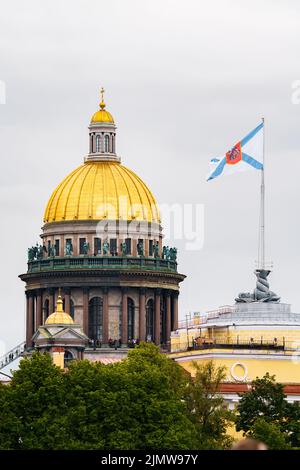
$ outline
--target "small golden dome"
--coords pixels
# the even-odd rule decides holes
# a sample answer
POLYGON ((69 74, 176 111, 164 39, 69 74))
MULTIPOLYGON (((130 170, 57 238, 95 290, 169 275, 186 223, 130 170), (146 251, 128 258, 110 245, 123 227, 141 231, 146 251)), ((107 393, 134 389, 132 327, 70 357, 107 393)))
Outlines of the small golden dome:
POLYGON ((111 114, 106 110, 105 109, 106 105, 104 101, 103 94, 104 94, 104 90, 102 87, 101 91, 101 95, 102 95, 101 101, 99 105, 100 106, 100 110, 99 110, 95 113, 94 114, 91 119, 91 123, 98 123, 102 122, 107 123, 114 123, 114 120, 111 114))
POLYGON ((59 295, 57 300, 55 313, 53 313, 46 319, 45 324, 50 325, 72 324, 74 324, 72 317, 63 310, 63 301, 61 295, 59 295))
POLYGON ((129 169, 117 162, 101 161, 88 161, 77 168, 67 176, 57 187, 52 194, 47 205, 44 216, 44 222, 53 222, 83 220, 112 220, 160 222, 160 216, 158 207, 154 197, 149 189, 139 177, 129 169))
POLYGON ((94 114, 91 119, 91 123, 105 122, 110 123, 114 123, 114 120, 112 116, 109 112, 104 109, 100 109, 95 113, 94 114))

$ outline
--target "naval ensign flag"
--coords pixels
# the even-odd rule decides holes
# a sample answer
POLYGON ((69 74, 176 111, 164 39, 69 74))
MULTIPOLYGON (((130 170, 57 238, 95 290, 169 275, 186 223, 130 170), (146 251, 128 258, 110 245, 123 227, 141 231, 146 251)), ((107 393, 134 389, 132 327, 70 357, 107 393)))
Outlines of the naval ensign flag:
POLYGON ((207 179, 207 181, 211 180, 224 173, 231 173, 235 170, 241 170, 249 167, 249 165, 254 168, 259 170, 263 170, 263 132, 264 122, 262 122, 231 149, 226 154, 222 159, 214 158, 210 162, 214 167, 207 179))

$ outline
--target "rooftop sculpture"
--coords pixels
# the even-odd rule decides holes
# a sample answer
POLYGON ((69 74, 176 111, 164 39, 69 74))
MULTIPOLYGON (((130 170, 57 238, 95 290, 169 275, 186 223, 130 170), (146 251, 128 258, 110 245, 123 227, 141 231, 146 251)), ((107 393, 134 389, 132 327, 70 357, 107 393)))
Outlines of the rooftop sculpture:
POLYGON ((257 277, 256 287, 252 294, 248 292, 249 293, 240 293, 236 299, 235 298, 236 303, 265 302, 280 302, 280 297, 269 289, 269 284, 267 278, 271 271, 263 269, 258 269, 254 272, 257 277))

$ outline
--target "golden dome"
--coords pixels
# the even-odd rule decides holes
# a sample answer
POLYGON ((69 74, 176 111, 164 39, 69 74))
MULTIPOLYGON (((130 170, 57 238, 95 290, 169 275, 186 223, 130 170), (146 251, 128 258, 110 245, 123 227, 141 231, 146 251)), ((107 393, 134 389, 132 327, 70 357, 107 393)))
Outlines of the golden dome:
POLYGON ((46 319, 45 324, 49 325, 74 324, 72 317, 63 310, 63 303, 61 295, 59 295, 57 300, 56 309, 54 313, 53 313, 46 319))
POLYGON ((94 114, 91 119, 91 123, 97 123, 101 122, 108 123, 114 123, 114 120, 111 114, 106 110, 105 109, 106 104, 105 104, 103 96, 104 92, 104 90, 102 87, 101 92, 102 98, 100 104, 99 103, 100 109, 95 113, 94 114))
POLYGON ((95 113, 94 114, 91 119, 91 123, 104 122, 110 123, 114 123, 114 120, 112 116, 109 112, 104 109, 100 109, 95 113))
POLYGON ((83 220, 114 220, 160 222, 159 210, 154 197, 149 189, 135 173, 117 162, 103 161, 87 161, 72 172, 59 184, 52 194, 47 205, 44 216, 44 222, 53 222, 83 220))

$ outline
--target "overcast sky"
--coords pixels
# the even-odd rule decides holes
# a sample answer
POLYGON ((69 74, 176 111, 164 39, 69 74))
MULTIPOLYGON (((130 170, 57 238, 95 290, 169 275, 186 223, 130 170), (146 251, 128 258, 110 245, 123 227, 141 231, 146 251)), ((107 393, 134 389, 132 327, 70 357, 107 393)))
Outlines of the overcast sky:
POLYGON ((24 285, 17 276, 26 271, 27 247, 35 244, 41 231, 43 211, 52 191, 64 176, 81 163, 88 148, 87 128, 91 116, 98 108, 100 86, 105 86, 107 107, 113 115, 118 126, 117 149, 123 163, 142 177, 161 204, 204 204, 204 243, 201 251, 187 251, 185 240, 171 240, 179 249, 179 270, 188 276, 181 286, 180 317, 191 311, 202 311, 233 303, 238 292, 251 290, 255 287, 254 262, 257 256, 257 243, 260 175, 259 171, 218 178, 210 183, 205 182, 210 158, 220 156, 259 123, 263 115, 266 119, 267 258, 274 261, 274 270, 270 276, 271 288, 282 297, 282 301, 291 303, 294 311, 300 312, 299 281, 300 250, 299 195, 300 104, 292 103, 293 86, 300 77, 300 5, 299 1, 258 1, 140 0, 28 1, 1 2, 0 23, 0 81, 6 85, 6 104, 0 104, 0 147, 1 163, 0 182, 1 228, 0 339, 4 348, 8 349, 23 340, 25 317, 24 285))

